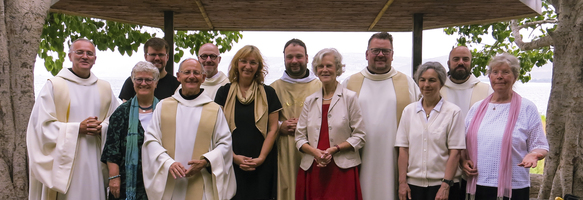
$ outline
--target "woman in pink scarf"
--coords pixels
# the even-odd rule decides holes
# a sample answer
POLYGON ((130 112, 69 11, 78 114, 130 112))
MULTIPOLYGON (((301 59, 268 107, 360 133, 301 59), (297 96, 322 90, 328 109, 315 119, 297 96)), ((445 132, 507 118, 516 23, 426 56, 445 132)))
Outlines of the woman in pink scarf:
POLYGON ((528 200, 529 196, 530 181, 529 168, 536 167, 537 161, 543 159, 548 152, 549 147, 544 132, 540 116, 534 103, 529 100, 522 98, 512 89, 520 73, 520 64, 518 59, 512 55, 505 53, 492 58, 487 73, 494 93, 482 101, 473 105, 466 118, 467 133, 466 138, 467 150, 463 151, 461 156, 462 170, 468 177, 467 192, 470 200, 491 200, 495 199, 528 200))

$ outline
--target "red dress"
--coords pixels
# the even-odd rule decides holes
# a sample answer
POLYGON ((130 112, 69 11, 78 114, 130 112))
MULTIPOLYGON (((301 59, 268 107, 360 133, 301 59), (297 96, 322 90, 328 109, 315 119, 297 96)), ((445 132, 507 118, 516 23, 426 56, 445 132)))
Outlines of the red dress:
MULTIPOLYGON (((354 167, 346 169, 338 168, 333 159, 325 168, 317 167, 317 163, 313 162, 311 167, 306 171, 300 168, 298 173, 295 196, 297 200, 362 200, 361 190, 359 181, 358 168, 354 167)), ((317 147, 321 150, 325 150, 330 147, 328 128, 321 128, 317 147)), ((329 104, 324 104, 322 107, 322 120, 321 127, 328 127, 327 116, 328 114, 329 104)))

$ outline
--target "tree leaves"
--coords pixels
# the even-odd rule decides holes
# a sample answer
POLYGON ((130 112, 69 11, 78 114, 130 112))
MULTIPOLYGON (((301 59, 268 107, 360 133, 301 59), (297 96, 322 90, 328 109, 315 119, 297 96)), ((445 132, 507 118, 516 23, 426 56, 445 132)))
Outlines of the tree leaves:
MULTIPOLYGON (((117 50, 121 55, 126 55, 130 56, 137 52, 139 47, 149 39, 156 36, 144 30, 144 26, 128 24, 91 18, 75 16, 57 13, 49 13, 46 19, 37 56, 44 59, 45 68, 55 76, 61 70, 67 54, 64 50, 65 45, 70 46, 71 42, 79 38, 86 38, 94 42, 97 50, 102 51, 110 50, 113 52, 117 50)), ((213 42, 219 47, 219 51, 222 53, 230 50, 233 42, 237 42, 243 35, 237 31, 175 31, 175 35, 174 39, 176 47, 176 52, 173 58, 174 62, 178 63, 184 54, 184 50, 188 50, 193 55, 203 43, 213 42)))
MULTIPOLYGON (((487 24, 460 26, 445 28, 444 32, 449 35, 459 34, 457 41, 458 45, 469 46, 472 51, 473 74, 476 76, 485 75, 488 63, 490 59, 500 53, 507 52, 518 57, 521 62, 521 67, 519 80, 524 83, 531 80, 530 72, 534 66, 540 67, 553 60, 553 47, 549 46, 527 51, 522 50, 515 44, 515 40, 508 22, 500 22, 487 24), (482 43, 484 38, 489 36, 493 38, 485 41, 493 41, 493 43, 482 43)), ((552 21, 556 19, 557 15, 547 1, 542 1, 543 11, 542 15, 528 18, 523 18, 518 20, 520 27, 530 32, 529 38, 532 40, 546 36, 552 31, 556 29, 556 24, 547 24, 540 21, 552 21)))

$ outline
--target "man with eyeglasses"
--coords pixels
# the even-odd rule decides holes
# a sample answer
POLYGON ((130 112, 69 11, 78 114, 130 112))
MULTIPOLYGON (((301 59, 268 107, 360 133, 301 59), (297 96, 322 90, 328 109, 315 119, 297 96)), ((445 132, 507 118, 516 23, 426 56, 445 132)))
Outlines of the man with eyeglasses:
MULTIPOLYGON (((160 38, 154 38, 151 38, 144 44, 145 60, 155 65, 158 69, 160 73, 160 77, 158 81, 158 84, 154 92, 155 97, 161 100, 168 97, 172 96, 180 84, 177 80, 173 75, 168 73, 165 68, 167 63, 169 59, 172 55, 168 55, 169 47, 166 41, 160 38)), ((135 96, 135 92, 133 86, 133 82, 129 76, 124 83, 120 92, 119 97, 124 102, 135 96)))
POLYGON ((200 87, 205 80, 206 75, 200 63, 194 57, 181 62, 177 76, 182 86, 174 95, 159 102, 157 107, 153 114, 150 126, 144 135, 144 141, 142 155, 142 162, 145 188, 149 199, 172 199, 177 200, 192 199, 230 199, 235 195, 236 185, 234 171, 232 167, 233 155, 231 133, 226 119, 220 106, 208 97, 200 87))
POLYGON ((206 80, 202 83, 201 88, 205 89, 204 95, 205 94, 212 98, 214 100, 217 90, 222 86, 229 82, 228 77, 222 72, 218 71, 218 66, 221 60, 219 50, 217 46, 211 43, 206 43, 199 48, 198 55, 199 60, 202 64, 204 69, 207 74, 206 80))
POLYGON ((372 35, 369 41, 365 55, 369 65, 360 72, 349 77, 344 83, 347 88, 354 91, 358 94, 367 132, 367 143, 361 152, 362 156, 362 163, 360 169, 360 176, 363 199, 398 199, 397 193, 398 183, 397 158, 398 152, 394 146, 396 138, 397 127, 403 110, 410 103, 418 100, 420 93, 419 89, 413 79, 398 71, 391 66, 393 58, 393 36, 386 32, 381 32, 372 35))
MULTIPOLYGON (((449 67, 448 77, 440 92, 443 99, 453 103, 461 108, 461 116, 464 120, 471 106, 477 102, 484 99, 493 92, 489 84, 481 82, 471 72, 471 66, 472 54, 468 47, 464 46, 459 46, 451 49, 447 63, 449 67)), ((465 177, 464 175, 461 184, 460 196, 462 199, 465 197, 466 185, 465 177)))
POLYGON ((279 128, 279 136, 277 140, 278 164, 278 200, 295 200, 295 190, 297 174, 301 159, 301 155, 295 145, 295 129, 306 97, 312 94, 321 88, 321 83, 307 67, 308 61, 307 48, 303 41, 294 38, 290 40, 285 44, 283 52, 284 54, 285 70, 281 78, 270 84, 275 90, 282 106, 279 116, 280 127, 279 128))
POLYGON ((114 95, 108 82, 98 79, 91 71, 96 59, 95 45, 89 40, 81 38, 74 41, 71 46, 68 55, 73 68, 64 68, 54 77, 50 79, 41 90, 31 113, 27 131, 27 147, 29 159, 30 180, 29 199, 87 199, 106 199, 104 180, 108 174, 102 174, 101 151, 102 144, 105 140, 108 126, 107 120, 119 104, 114 95))

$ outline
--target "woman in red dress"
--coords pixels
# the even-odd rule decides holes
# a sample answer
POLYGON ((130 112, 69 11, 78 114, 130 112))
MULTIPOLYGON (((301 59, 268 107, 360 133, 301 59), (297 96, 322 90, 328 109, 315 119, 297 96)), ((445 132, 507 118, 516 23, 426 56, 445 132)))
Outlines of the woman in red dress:
POLYGON ((321 200, 328 199, 343 200, 362 200, 358 171, 361 160, 358 150, 364 146, 365 140, 364 124, 356 93, 345 88, 336 81, 336 77, 340 75, 343 71, 342 57, 336 49, 324 49, 316 54, 312 63, 313 68, 322 83, 322 90, 315 93, 306 98, 303 109, 296 128, 296 146, 302 153, 302 158, 297 180, 296 193, 296 200, 303 200, 316 199, 321 200))

